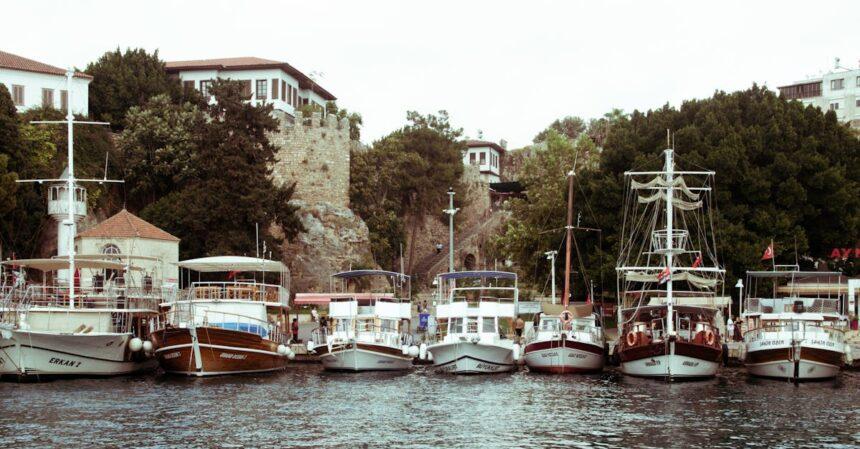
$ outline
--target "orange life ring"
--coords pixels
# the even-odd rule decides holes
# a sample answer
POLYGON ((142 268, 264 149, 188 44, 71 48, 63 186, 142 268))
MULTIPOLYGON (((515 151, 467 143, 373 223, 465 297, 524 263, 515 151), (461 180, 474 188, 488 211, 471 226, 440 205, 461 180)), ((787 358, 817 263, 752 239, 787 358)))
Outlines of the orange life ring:
POLYGON ((715 341, 715 334, 710 330, 706 330, 705 332, 706 342, 709 346, 714 345, 715 341))
POLYGON ((627 336, 626 337, 626 341, 628 346, 633 346, 637 343, 638 339, 638 336, 636 332, 628 332, 627 336))

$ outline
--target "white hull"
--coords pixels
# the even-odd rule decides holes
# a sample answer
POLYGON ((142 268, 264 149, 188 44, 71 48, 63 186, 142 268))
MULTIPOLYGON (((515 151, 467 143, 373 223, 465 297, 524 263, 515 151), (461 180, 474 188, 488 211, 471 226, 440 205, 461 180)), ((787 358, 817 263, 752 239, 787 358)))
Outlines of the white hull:
POLYGON ((562 347, 557 347, 533 351, 529 351, 524 354, 524 362, 533 371, 561 373, 592 372, 596 372, 602 370, 604 366, 604 358, 603 354, 597 354, 590 352, 572 348, 562 347))
POLYGON ((0 338, 0 375, 32 377, 42 376, 51 377, 76 376, 109 376, 129 374, 156 367, 157 363, 152 357, 140 357, 138 361, 129 360, 131 352, 127 347, 132 335, 128 334, 60 334, 4 329, 0 338))
POLYGON ((844 351, 840 350, 838 342, 821 338, 811 341, 796 342, 796 349, 792 349, 791 338, 785 334, 773 333, 767 335, 763 339, 752 341, 746 343, 745 365, 749 374, 756 376, 794 380, 811 380, 832 378, 839 375, 844 359, 844 351), (820 354, 825 354, 826 359, 822 359, 820 354))
POLYGON ((715 377, 719 363, 680 355, 661 355, 621 363, 621 369, 624 374, 639 377, 657 378, 670 380, 679 379, 690 379, 715 377))
POLYGON ((762 377, 789 379, 795 379, 794 373, 798 373, 797 380, 804 380, 826 379, 836 377, 840 372, 840 368, 832 365, 803 360, 795 362, 791 361, 776 361, 772 362, 746 365, 747 371, 752 375, 762 377))
POLYGON ((437 370, 457 374, 475 374, 508 372, 515 369, 513 354, 513 344, 489 344, 465 342, 451 342, 431 345, 428 350, 433 356, 434 366, 437 370))
POLYGON ((351 371, 403 370, 410 369, 412 365, 413 358, 408 356, 388 354, 366 349, 356 348, 347 348, 320 355, 320 360, 326 370, 351 371))

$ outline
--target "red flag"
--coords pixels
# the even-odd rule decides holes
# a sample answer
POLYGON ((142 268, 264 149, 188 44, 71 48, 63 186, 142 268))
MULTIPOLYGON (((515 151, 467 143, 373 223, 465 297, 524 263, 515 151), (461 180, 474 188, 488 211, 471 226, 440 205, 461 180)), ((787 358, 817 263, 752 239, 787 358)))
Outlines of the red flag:
POLYGON ((667 267, 657 275, 657 279, 659 283, 659 284, 663 284, 667 282, 670 278, 671 271, 670 271, 669 267, 667 267))
POLYGON ((241 272, 237 270, 233 270, 228 272, 227 279, 233 279, 236 275, 240 273, 241 272))
POLYGON ((774 253, 773 244, 772 244, 767 247, 761 259, 762 261, 767 260, 773 259, 774 257, 774 253))
POLYGON ((700 266, 702 263, 702 257, 700 253, 692 265, 692 268, 696 268, 700 266))

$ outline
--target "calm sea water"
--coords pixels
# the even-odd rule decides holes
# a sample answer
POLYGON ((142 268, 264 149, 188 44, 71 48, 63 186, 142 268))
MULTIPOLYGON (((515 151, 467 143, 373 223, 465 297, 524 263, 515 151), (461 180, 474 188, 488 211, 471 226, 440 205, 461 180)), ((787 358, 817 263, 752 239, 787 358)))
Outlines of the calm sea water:
POLYGON ((624 377, 612 370, 597 376, 553 376, 524 373, 466 377, 435 374, 421 367, 407 373, 325 373, 319 365, 291 365, 288 372, 270 375, 193 379, 151 375, 125 378, 65 380, 39 384, 0 383, 0 447, 359 447, 761 447, 786 447, 843 448, 860 446, 860 372, 845 372, 838 380, 796 385, 777 381, 750 379, 741 368, 725 369, 716 380, 673 384, 624 377))

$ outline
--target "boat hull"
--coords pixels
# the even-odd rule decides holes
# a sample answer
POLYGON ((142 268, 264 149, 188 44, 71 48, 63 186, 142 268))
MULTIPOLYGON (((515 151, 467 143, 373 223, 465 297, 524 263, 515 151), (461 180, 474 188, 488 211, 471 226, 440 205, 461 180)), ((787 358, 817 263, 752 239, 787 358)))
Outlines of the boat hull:
POLYGON ((622 372, 630 376, 672 380, 688 379, 689 380, 710 378, 716 375, 723 351, 714 347, 678 341, 668 343, 660 342, 647 344, 634 347, 626 347, 619 351, 622 372))
POLYGON ((513 350, 513 345, 489 344, 466 342, 451 342, 431 345, 427 350, 433 355, 434 368, 439 371, 457 374, 482 374, 508 372, 515 369, 513 350))
POLYGON ((411 369, 413 358, 402 354, 402 349, 381 345, 362 343, 349 344, 334 345, 329 352, 328 346, 321 346, 315 349, 321 362, 326 370, 339 371, 386 371, 411 369))
POLYGON ((66 334, 10 329, 3 329, 0 333, 0 376, 5 378, 28 379, 43 379, 69 377, 94 377, 126 375, 154 368, 158 365, 153 358, 148 356, 141 351, 132 352, 128 346, 129 341, 133 338, 131 334, 66 334))
POLYGON ((744 363, 749 374, 754 376, 794 380, 806 380, 827 379, 835 377, 840 373, 844 353, 838 351, 805 345, 801 343, 794 348, 788 345, 772 348, 748 347, 744 363))
POLYGON ((288 359, 277 352, 278 343, 247 332, 209 327, 196 328, 170 328, 158 330, 152 334, 156 357, 161 368, 167 373, 200 377, 231 374, 256 373, 284 370, 288 359))
POLYGON ((524 361, 530 371, 537 372, 560 374, 571 373, 589 373, 600 372, 603 368, 605 362, 603 348, 592 344, 566 339, 548 339, 528 343, 524 349, 524 361))

